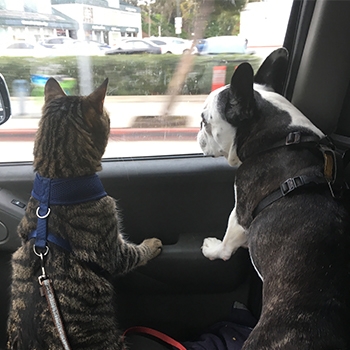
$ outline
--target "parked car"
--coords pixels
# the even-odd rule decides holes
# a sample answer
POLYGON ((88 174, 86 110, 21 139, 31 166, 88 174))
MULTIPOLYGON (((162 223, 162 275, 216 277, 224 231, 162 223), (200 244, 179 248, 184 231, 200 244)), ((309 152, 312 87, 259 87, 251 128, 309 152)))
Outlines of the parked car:
POLYGON ((109 45, 101 43, 94 41, 89 41, 71 40, 73 41, 68 41, 63 44, 57 44, 52 46, 51 48, 54 52, 52 53, 56 56, 71 56, 80 55, 89 56, 104 55, 104 51, 110 49, 109 45))
POLYGON ((47 48, 53 48, 54 46, 66 44, 70 44, 74 42, 74 39, 64 36, 61 36, 57 37, 52 37, 46 38, 40 42, 40 46, 41 45, 47 48))
POLYGON ((236 36, 217 36, 215 37, 211 37, 201 40, 197 47, 199 55, 222 54, 241 54, 254 53, 251 51, 247 51, 247 43, 248 43, 247 39, 236 36))
POLYGON ((35 48, 35 46, 29 43, 23 42, 16 42, 12 44, 6 47, 8 48, 5 49, 31 49, 31 50, 35 48))
MULTIPOLYGON (((132 326, 147 326, 165 333, 179 340, 198 339, 198 335, 217 322, 227 320, 235 301, 243 303, 257 320, 260 314, 262 295, 262 283, 251 263, 248 251, 240 247, 228 261, 206 259, 201 252, 203 239, 210 236, 222 239, 235 199, 233 183, 238 168, 227 165, 226 159, 206 157, 199 151, 189 151, 190 145, 195 144, 197 129, 165 128, 154 130, 134 130, 118 128, 118 122, 124 115, 118 106, 115 111, 111 110, 112 134, 109 144, 116 144, 115 150, 107 149, 99 176, 108 194, 116 199, 123 218, 123 229, 130 241, 138 243, 149 237, 159 237, 163 243, 163 250, 160 256, 128 275, 120 276, 113 282, 118 312, 116 316, 122 330, 132 326), (156 131, 159 137, 153 144, 152 152, 144 154, 149 135, 156 131), (119 149, 127 151, 129 155, 120 157, 119 149)), ((287 82, 283 89, 283 95, 300 110, 318 127, 345 148, 350 148, 350 95, 349 91, 350 63, 350 2, 329 0, 294 0, 284 45, 290 54, 287 82)), ((6 349, 6 327, 9 304, 11 267, 10 262, 13 253, 21 244, 17 232, 17 227, 24 213, 32 188, 35 175, 31 158, 33 143, 28 137, 35 133, 40 116, 28 113, 22 119, 17 115, 0 126, 0 319, 0 349, 6 349)), ((151 339, 137 334, 130 343, 130 349, 152 350, 168 348, 151 339)), ((93 70, 93 82, 96 87, 106 78, 104 69, 93 70)), ((325 305, 314 324, 322 323, 324 310, 338 303, 336 299, 332 305, 325 305)), ((9 80, 15 73, 14 68, 0 72, 9 80)), ((283 323, 288 316, 288 310, 281 310, 281 317, 278 323, 283 323)), ((93 67, 88 66, 79 77, 84 80, 93 67)), ((60 64, 49 67, 45 64, 42 69, 61 70, 60 64)), ((15 108, 19 100, 15 98, 10 100, 15 108)), ((107 95, 105 103, 108 110, 111 105, 107 95)), ((23 66, 31 64, 29 60, 22 59, 23 66)), ((132 96, 125 96, 126 100, 134 101, 132 96)), ((307 314, 300 322, 307 322, 307 314)), ((109 70, 116 69, 112 62, 109 70)), ((202 119, 198 112, 198 125, 202 119)), ((31 103, 40 104, 36 98, 31 103)), ((151 105, 153 96, 148 96, 151 105)), ((191 98, 187 102, 191 109, 191 98)), ((139 76, 145 72, 140 69, 139 76)))
POLYGON ((179 55, 191 50, 193 54, 194 53, 198 53, 197 52, 196 48, 192 48, 192 41, 179 38, 175 37, 153 37, 146 39, 160 46, 163 54, 175 54, 179 55))
POLYGON ((114 48, 105 51, 105 55, 126 54, 141 54, 145 53, 152 54, 162 54, 161 48, 157 45, 151 42, 141 39, 133 39, 131 38, 129 39, 122 40, 116 44, 114 48))
POLYGON ((44 47, 38 44, 31 43, 24 41, 15 41, 0 48, 0 55, 3 56, 34 56, 36 57, 45 56, 49 55, 49 51, 44 47))
POLYGON ((199 54, 203 51, 204 47, 205 47, 206 39, 199 39, 197 42, 196 47, 199 54))
POLYGON ((101 50, 106 50, 111 48, 111 46, 106 43, 104 43, 92 40, 88 40, 90 41, 86 41, 87 43, 96 45, 101 50))

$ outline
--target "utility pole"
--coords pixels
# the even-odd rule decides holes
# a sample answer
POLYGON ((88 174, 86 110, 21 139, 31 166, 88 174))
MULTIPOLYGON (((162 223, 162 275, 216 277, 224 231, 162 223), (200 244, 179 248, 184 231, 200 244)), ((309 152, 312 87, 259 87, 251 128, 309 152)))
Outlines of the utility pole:
POLYGON ((182 23, 182 18, 180 14, 180 0, 177 0, 177 9, 176 14, 177 12, 177 17, 175 19, 175 34, 179 37, 181 33, 182 23))
POLYGON ((143 5, 144 6, 148 6, 148 35, 150 38, 151 34, 151 4, 153 4, 157 1, 155 0, 139 0, 137 4, 137 6, 143 5))
POLYGON ((152 36, 150 35, 151 31, 151 5, 150 7, 151 2, 149 0, 148 3, 148 16, 149 14, 148 21, 148 37, 152 36))

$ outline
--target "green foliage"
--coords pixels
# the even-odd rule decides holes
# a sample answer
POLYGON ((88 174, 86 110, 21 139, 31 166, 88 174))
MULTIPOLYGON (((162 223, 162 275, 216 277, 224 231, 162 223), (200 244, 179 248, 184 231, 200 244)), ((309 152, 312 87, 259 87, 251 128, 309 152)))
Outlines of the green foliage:
MULTIPOLYGON (((174 20, 179 11, 183 22, 181 37, 191 39, 194 31, 195 20, 201 6, 204 6, 202 0, 171 0, 156 0, 156 3, 150 5, 151 11, 151 35, 158 36, 158 26, 161 26, 161 36, 175 36, 174 20)), ((224 35, 237 35, 239 31, 240 12, 249 0, 212 0, 214 3, 213 11, 210 15, 207 22, 207 27, 205 30, 204 37, 224 35)), ((144 33, 148 34, 149 12, 149 6, 141 6, 142 12, 142 29, 144 33)))
POLYGON ((174 36, 175 31, 174 26, 173 24, 166 21, 164 17, 160 14, 155 14, 151 13, 151 21, 149 21, 149 14, 144 12, 141 13, 142 19, 142 30, 148 37, 149 25, 150 22, 150 36, 159 36, 159 28, 160 26, 161 36, 174 36))
POLYGON ((152 22, 151 35, 156 36, 158 36, 159 32, 159 26, 160 28, 160 32, 161 36, 173 36, 174 34, 174 24, 170 23, 160 14, 156 14, 152 15, 152 22))
POLYGON ((207 26, 205 30, 204 37, 209 37, 225 35, 238 35, 239 31, 240 13, 246 4, 248 0, 235 0, 233 4, 230 0, 215 0, 215 8, 214 12, 210 16, 207 26))
MULTIPOLYGON (((111 56, 102 56, 90 57, 91 61, 93 86, 98 86, 107 76, 109 79, 108 95, 162 95, 166 93, 168 85, 176 69, 181 56, 173 55, 113 55, 111 56)), ((24 79, 30 82, 31 75, 36 74, 55 77, 59 79, 66 78, 73 78, 76 83, 65 81, 71 93, 78 93, 80 79, 78 65, 79 60, 75 57, 37 58, 13 57, 0 57, 0 72, 4 75, 10 90, 13 95, 13 81, 17 79, 24 79)), ((226 83, 228 83, 236 66, 243 61, 250 61, 255 71, 260 64, 260 58, 252 55, 219 55, 217 56, 196 56, 192 71, 188 75, 182 93, 187 94, 207 94, 211 91, 212 73, 214 66, 223 65, 227 66, 226 83)), ((42 87, 31 84, 31 95, 42 94, 42 87)))
POLYGON ((151 10, 151 25, 150 36, 158 36, 158 27, 161 26, 161 36, 175 36, 174 18, 176 17, 177 11, 177 0, 155 0, 157 1, 149 6, 144 5, 140 7, 142 11, 141 13, 142 19, 142 30, 145 35, 148 36, 149 10, 151 10))
POLYGON ((239 24, 240 16, 236 14, 232 14, 227 11, 223 11, 223 12, 213 17, 209 22, 205 31, 204 37, 209 37, 225 35, 239 35, 239 24))

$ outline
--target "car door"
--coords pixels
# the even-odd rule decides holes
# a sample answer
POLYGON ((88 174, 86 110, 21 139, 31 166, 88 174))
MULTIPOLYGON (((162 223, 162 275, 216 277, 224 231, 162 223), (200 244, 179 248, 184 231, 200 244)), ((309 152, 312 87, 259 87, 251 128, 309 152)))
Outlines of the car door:
POLYGON ((133 53, 135 54, 146 53, 152 53, 148 51, 150 50, 149 45, 141 41, 136 40, 132 42, 133 49, 133 53))
MULTIPOLYGON (((108 194, 116 199, 123 218, 123 228, 130 241, 137 243, 148 237, 159 237, 165 245, 160 256, 146 265, 125 276, 117 278, 115 282, 118 310, 117 317, 123 329, 137 324, 155 328, 179 339, 187 339, 199 333, 215 322, 227 319, 234 301, 242 301, 258 318, 261 304, 261 282, 252 265, 247 250, 241 247, 228 261, 210 261, 201 254, 201 245, 204 238, 210 236, 222 239, 226 228, 228 217, 234 205, 233 185, 236 169, 229 166, 224 158, 207 158, 202 155, 195 139, 198 128, 157 130, 157 139, 152 139, 154 152, 146 156, 137 156, 146 145, 144 140, 151 134, 155 135, 154 130, 117 129, 113 131, 110 142, 117 151, 103 160, 103 168, 99 175, 108 194), (128 149, 132 155, 120 157, 118 147, 128 149), (167 154, 161 151, 170 145, 166 142, 172 142, 167 154)), ((294 1, 284 45, 289 49, 291 61, 285 92, 286 96, 326 133, 337 133, 345 146, 349 146, 347 128, 337 125, 348 125, 350 58, 350 48, 348 44, 350 4, 345 1, 318 0, 314 1, 294 1)), ((27 117, 13 116, 13 120, 0 127, 1 153, 11 155, 0 162, 0 278, 0 348, 5 348, 6 336, 6 317, 8 310, 11 256, 20 243, 15 230, 24 212, 33 184, 34 174, 31 159, 23 159, 31 144, 39 116, 27 117), (32 125, 29 119, 35 119, 32 125)), ((109 106, 106 98, 106 108, 112 107, 112 98, 109 106)), ((139 104, 140 100, 134 99, 131 104, 139 104)), ((16 98, 12 102, 17 105, 21 101, 16 98)), ((148 102, 157 104, 152 96, 148 102)), ((201 120, 198 112, 198 125, 201 120)))

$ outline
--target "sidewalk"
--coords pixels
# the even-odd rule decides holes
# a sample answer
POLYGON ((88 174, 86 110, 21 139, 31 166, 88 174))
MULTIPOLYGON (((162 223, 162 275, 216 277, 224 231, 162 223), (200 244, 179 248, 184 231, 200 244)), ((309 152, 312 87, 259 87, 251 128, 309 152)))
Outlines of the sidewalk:
MULTIPOLYGON (((166 138, 168 140, 195 140, 199 128, 201 111, 207 95, 186 95, 178 96, 174 105, 171 116, 166 117, 166 119, 159 119, 164 110, 167 101, 170 96, 159 95, 157 96, 107 96, 105 102, 105 107, 109 111, 111 122, 111 139, 115 140, 130 141, 135 141, 148 139, 157 140, 166 138), (153 127, 158 124, 160 127, 153 127)), ((33 141, 37 129, 41 114, 41 110, 43 103, 43 97, 33 97, 25 99, 24 104, 20 105, 21 101, 17 98, 11 98, 13 115, 9 121, 0 127, 0 141, 33 141), (19 114, 22 108, 26 114, 22 115, 19 114)))
MULTIPOLYGON (((23 102, 19 97, 11 97, 12 111, 12 118, 25 118, 29 115, 32 118, 40 118, 41 114, 41 110, 44 103, 44 97, 25 97, 23 102), (25 107, 23 109, 24 114, 21 113, 21 107, 25 107)), ((164 106, 169 99, 169 95, 154 95, 142 96, 135 95, 131 96, 106 96, 105 101, 105 106, 108 110, 116 105, 120 105, 122 106, 128 104, 133 106, 136 104, 150 104, 148 103, 164 106)), ((207 96, 208 95, 180 95, 176 97, 174 105, 183 104, 193 104, 202 106, 207 96)))

